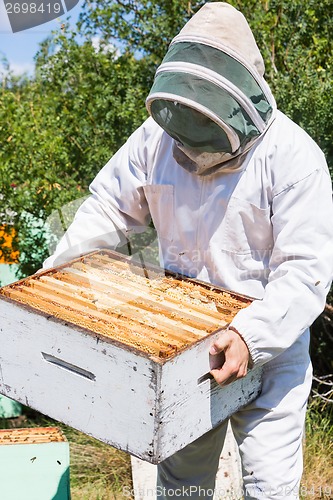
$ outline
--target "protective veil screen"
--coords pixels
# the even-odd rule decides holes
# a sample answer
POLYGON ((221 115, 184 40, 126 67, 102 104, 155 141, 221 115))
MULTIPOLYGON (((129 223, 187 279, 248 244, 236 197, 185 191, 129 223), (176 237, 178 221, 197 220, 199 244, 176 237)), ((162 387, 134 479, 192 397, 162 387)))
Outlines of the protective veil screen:
POLYGON ((177 102, 159 99, 153 102, 151 108, 152 115, 158 124, 174 139, 187 147, 206 152, 231 152, 231 147, 227 136, 223 129, 210 119, 201 113, 189 107, 177 102))

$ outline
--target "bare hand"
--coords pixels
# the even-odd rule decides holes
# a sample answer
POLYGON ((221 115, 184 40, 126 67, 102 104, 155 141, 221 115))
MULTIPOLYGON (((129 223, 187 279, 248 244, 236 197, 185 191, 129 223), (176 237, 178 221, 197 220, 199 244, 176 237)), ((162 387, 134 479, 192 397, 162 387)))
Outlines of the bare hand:
POLYGON ((210 354, 212 357, 212 365, 214 366, 210 372, 218 384, 223 385, 229 384, 237 379, 242 378, 246 376, 248 367, 250 360, 250 356, 248 348, 245 342, 240 335, 231 329, 226 329, 221 332, 221 334, 210 348, 210 354), (216 367, 216 360, 221 357, 222 352, 224 355, 224 360, 221 366, 216 367))

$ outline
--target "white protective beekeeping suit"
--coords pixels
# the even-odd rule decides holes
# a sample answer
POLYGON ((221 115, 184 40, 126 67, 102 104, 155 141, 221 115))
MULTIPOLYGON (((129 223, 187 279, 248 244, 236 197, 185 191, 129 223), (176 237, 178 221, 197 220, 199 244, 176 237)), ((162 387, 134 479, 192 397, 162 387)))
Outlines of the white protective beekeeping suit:
MULTIPOLYGON (((118 246, 130 233, 143 231, 152 218, 158 234, 161 264, 165 267, 257 298, 251 305, 237 314, 232 323, 247 344, 254 365, 264 364, 264 379, 261 396, 231 418, 231 424, 241 453, 245 497, 270 499, 297 498, 302 469, 302 437, 306 404, 311 384, 311 365, 309 357, 309 326, 323 309, 333 274, 333 215, 331 182, 324 155, 307 134, 276 109, 274 100, 263 78, 264 68, 263 61, 244 17, 227 3, 206 3, 176 37, 156 75, 155 82, 147 100, 147 108, 152 116, 137 130, 99 173, 90 186, 92 195, 79 209, 73 223, 44 267, 48 267, 95 249, 118 246)), ((223 425, 160 464, 158 476, 159 498, 171 498, 178 486, 191 488, 191 498, 210 498, 226 429, 223 425)))

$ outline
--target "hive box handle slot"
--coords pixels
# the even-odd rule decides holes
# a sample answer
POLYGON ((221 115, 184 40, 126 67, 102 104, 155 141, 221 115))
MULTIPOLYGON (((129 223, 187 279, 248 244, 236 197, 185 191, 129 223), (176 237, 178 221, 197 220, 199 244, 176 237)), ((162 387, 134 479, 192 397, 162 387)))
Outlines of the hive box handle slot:
POLYGON ((41 353, 44 360, 50 363, 60 367, 90 380, 95 380, 96 376, 91 372, 72 364, 65 361, 49 354, 42 352, 41 353))
POLYGON ((214 379, 213 375, 209 372, 207 373, 202 376, 198 378, 197 383, 198 385, 202 383, 207 380, 214 380, 214 379))
MULTIPOLYGON (((225 354, 226 353, 222 352, 214 355, 209 354, 209 358, 210 370, 216 369, 217 368, 221 368, 225 362, 225 354)), ((198 378, 197 383, 198 385, 202 383, 207 380, 215 381, 213 375, 209 372, 205 374, 198 378)))

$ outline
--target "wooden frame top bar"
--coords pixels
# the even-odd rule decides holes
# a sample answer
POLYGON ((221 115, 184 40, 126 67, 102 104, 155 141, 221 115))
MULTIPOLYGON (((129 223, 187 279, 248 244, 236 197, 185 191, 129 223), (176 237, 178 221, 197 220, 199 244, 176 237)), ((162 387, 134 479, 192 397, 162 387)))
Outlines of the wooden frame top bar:
POLYGON ((1 288, 0 295, 49 316, 54 317, 129 346, 144 353, 164 359, 169 357, 189 346, 229 323, 238 311, 251 303, 251 298, 228 291, 222 288, 174 273, 152 265, 146 266, 114 251, 103 250, 93 252, 58 267, 46 270, 1 288))
POLYGON ((0 430, 0 445, 29 444, 37 444, 55 442, 67 442, 66 438, 62 431, 57 427, 36 427, 32 428, 27 428, 5 429, 0 430))

